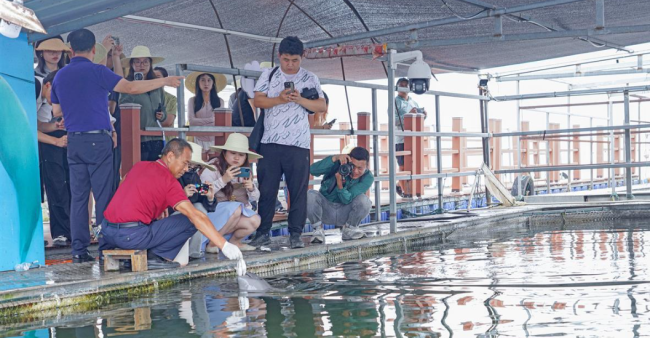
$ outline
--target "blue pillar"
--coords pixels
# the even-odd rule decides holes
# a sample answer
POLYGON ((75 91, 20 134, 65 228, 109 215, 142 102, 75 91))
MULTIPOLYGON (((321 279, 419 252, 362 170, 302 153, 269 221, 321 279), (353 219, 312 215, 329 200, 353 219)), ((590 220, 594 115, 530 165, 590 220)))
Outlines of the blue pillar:
POLYGON ((0 271, 12 270, 17 263, 38 260, 42 265, 44 261, 44 242, 40 196, 40 176, 38 164, 38 156, 36 130, 36 112, 32 46, 28 44, 26 35, 22 33, 17 39, 10 39, 0 35, 0 111, 2 115, 0 119, 0 233, 3 239, 0 248, 0 271))

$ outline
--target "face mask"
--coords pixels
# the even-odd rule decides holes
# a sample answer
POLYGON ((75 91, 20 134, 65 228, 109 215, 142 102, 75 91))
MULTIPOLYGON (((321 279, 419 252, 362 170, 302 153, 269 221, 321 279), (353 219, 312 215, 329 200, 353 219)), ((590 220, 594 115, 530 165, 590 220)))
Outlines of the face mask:
POLYGON ((409 91, 411 90, 407 87, 402 87, 398 86, 397 89, 398 92, 407 93, 411 92, 409 91))

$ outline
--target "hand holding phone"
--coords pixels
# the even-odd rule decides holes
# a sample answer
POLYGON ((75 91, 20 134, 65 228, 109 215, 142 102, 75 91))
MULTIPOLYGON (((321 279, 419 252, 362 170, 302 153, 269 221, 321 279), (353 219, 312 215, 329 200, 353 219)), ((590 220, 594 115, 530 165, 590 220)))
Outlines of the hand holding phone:
POLYGON ((240 173, 234 177, 250 178, 250 168, 248 167, 240 167, 240 173))
POLYGON ((295 87, 293 82, 289 81, 290 82, 284 82, 284 86, 285 90, 287 89, 291 90, 289 91, 291 92, 295 91, 295 87))

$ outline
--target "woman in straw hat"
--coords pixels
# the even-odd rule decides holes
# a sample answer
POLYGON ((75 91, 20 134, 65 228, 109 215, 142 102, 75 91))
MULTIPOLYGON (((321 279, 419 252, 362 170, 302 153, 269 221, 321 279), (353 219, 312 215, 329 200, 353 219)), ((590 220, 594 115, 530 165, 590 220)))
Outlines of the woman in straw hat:
MULTIPOLYGON (((143 94, 121 94, 119 101, 120 104, 129 103, 135 103, 141 105, 140 116, 141 131, 148 127, 158 127, 158 122, 163 123, 167 120, 167 115, 165 111, 164 88, 159 88, 143 94)), ((151 55, 149 48, 142 46, 135 46, 130 56, 122 59, 121 62, 123 67, 128 69, 126 80, 132 81, 156 79, 153 69, 153 65, 157 63, 162 62, 164 58, 151 55)), ((141 160, 146 161, 153 161, 157 160, 164 146, 164 144, 162 136, 141 136, 141 160)))
MULTIPOLYGON (((248 139, 244 134, 232 133, 223 146, 214 146, 210 148, 220 154, 210 162, 217 167, 218 171, 204 171, 201 176, 201 181, 212 183, 216 191, 216 198, 218 202, 215 212, 207 214, 217 230, 227 239, 230 237, 229 242, 237 246, 243 251, 255 250, 255 247, 240 242, 257 229, 261 221, 260 217, 252 208, 251 202, 259 200, 260 192, 253 182, 250 167, 249 161, 262 157, 248 149, 248 139), (245 176, 243 168, 249 173, 245 176)), ((214 243, 209 243, 205 238, 203 245, 207 244, 206 252, 215 253, 217 248, 214 243)))
MULTIPOLYGON (((225 102, 217 95, 226 85, 226 79, 224 75, 215 73, 209 73, 193 72, 187 76, 185 83, 186 88, 196 96, 189 99, 187 108, 189 124, 191 126, 214 126, 215 121, 213 109, 223 107, 225 102)), ((204 158, 207 158, 207 152, 210 147, 214 145, 214 136, 195 136, 195 142, 203 147, 204 151, 204 158)))
POLYGON ((63 67, 67 64, 65 53, 69 53, 71 50, 64 42, 62 36, 56 36, 36 43, 36 55, 38 62, 35 71, 36 75, 44 77, 51 72, 59 69, 63 67))

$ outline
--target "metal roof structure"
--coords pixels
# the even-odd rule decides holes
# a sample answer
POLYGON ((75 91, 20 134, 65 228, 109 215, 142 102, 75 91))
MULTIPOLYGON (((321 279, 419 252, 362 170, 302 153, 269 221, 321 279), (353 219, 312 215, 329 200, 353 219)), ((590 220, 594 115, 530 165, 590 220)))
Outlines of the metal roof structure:
MULTIPOLYGON (((221 29, 229 30, 228 40, 234 67, 241 68, 252 60, 269 61, 274 53, 274 38, 296 34, 310 47, 333 46, 337 43, 354 44, 386 43, 399 49, 420 49, 435 72, 456 71, 471 71, 572 55, 610 48, 620 48, 622 55, 628 52, 622 47, 650 41, 648 19, 650 15, 650 0, 410 0, 406 1, 372 0, 240 0, 236 1, 216 0, 27 0, 24 5, 32 9, 50 35, 63 34, 82 27, 91 29, 100 41, 107 34, 120 37, 127 55, 135 45, 147 45, 154 54, 166 58, 161 65, 173 71, 175 64, 190 64, 231 67, 224 36, 214 31, 221 29), (153 22, 149 19, 163 20, 167 22, 153 22)), ((384 78, 386 74, 381 61, 365 57, 350 57, 343 59, 347 80, 360 80, 384 78)), ((304 66, 322 77, 341 78, 341 61, 337 59, 305 60, 304 66)), ((31 34, 30 41, 42 39, 45 35, 31 34)))

